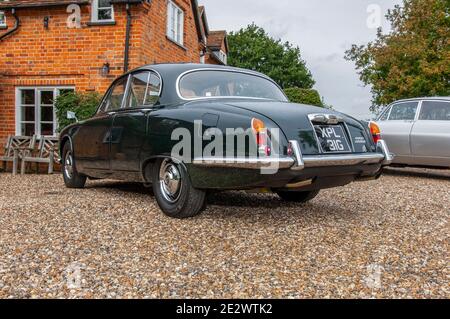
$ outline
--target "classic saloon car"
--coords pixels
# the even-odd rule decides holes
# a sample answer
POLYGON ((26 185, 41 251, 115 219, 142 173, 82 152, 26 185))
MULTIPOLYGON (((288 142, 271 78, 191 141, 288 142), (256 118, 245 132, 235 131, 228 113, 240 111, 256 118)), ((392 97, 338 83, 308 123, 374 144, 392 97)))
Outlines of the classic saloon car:
POLYGON ((67 127, 60 134, 63 178, 68 188, 83 188, 87 178, 107 178, 141 182, 152 186, 157 202, 164 213, 175 218, 191 217, 200 213, 205 206, 205 195, 207 191, 264 189, 276 192, 283 200, 305 202, 315 197, 321 189, 342 186, 357 180, 374 179, 380 176, 382 166, 390 164, 392 157, 374 124, 368 125, 343 114, 328 109, 290 103, 283 92, 274 81, 262 74, 242 69, 191 64, 163 64, 143 66, 120 77, 109 88, 93 118, 67 127))
POLYGON ((395 102, 385 108, 377 120, 377 122, 383 133, 383 137, 391 151, 397 154, 392 164, 403 166, 428 166, 435 167, 450 168, 450 97, 428 97, 426 98, 420 98, 408 99, 395 102))

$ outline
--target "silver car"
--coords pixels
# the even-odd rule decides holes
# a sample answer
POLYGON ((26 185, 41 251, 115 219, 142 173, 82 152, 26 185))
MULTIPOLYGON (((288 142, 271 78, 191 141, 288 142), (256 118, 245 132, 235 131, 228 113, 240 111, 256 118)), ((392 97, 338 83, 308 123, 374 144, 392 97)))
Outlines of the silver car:
POLYGON ((450 167, 450 97, 436 97, 434 98, 418 98, 398 101, 391 104, 382 112, 377 121, 381 131, 382 138, 386 141, 391 152, 396 155, 393 164, 416 166, 450 167))

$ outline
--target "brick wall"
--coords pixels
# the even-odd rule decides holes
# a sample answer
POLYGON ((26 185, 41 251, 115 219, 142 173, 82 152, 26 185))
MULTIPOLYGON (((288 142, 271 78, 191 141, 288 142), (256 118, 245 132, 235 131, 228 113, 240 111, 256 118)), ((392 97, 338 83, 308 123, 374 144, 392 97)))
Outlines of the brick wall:
MULTIPOLYGON (((0 42, 0 145, 3 146, 7 136, 15 133, 15 87, 20 86, 73 86, 79 91, 97 91, 103 93, 114 79, 122 73, 126 25, 126 14, 125 5, 114 5, 116 25, 107 26, 88 26, 91 14, 89 5, 81 6, 82 22, 82 29, 68 29, 66 22, 69 15, 65 6, 27 9, 18 9, 17 14, 20 18, 20 28, 12 35, 0 42), (99 73, 104 63, 110 63, 111 71, 106 78, 99 73), (49 28, 45 30, 43 20, 45 16, 49 17, 49 28)), ((199 62, 198 41, 192 8, 190 0, 174 0, 185 11, 184 48, 166 39, 166 27, 167 11, 166 0, 153 0, 151 4, 131 5, 133 21, 132 23, 130 46, 130 69, 146 64, 162 62, 199 62)), ((12 28, 15 20, 7 11, 7 20, 8 28, 12 28)), ((6 30, 0 30, 1 35, 6 30)))

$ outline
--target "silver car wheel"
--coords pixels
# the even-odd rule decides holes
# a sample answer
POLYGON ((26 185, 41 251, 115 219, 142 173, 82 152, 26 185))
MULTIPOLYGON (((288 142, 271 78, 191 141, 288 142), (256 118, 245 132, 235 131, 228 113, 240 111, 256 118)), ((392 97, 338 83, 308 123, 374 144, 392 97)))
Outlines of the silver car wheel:
POLYGON ((68 151, 65 156, 64 161, 64 170, 65 174, 68 179, 72 179, 73 171, 73 159, 71 151, 68 151))
POLYGON ((159 181, 161 192, 165 200, 172 204, 178 201, 181 195, 182 185, 182 179, 180 171, 177 165, 168 159, 163 161, 161 165, 159 177, 159 181))

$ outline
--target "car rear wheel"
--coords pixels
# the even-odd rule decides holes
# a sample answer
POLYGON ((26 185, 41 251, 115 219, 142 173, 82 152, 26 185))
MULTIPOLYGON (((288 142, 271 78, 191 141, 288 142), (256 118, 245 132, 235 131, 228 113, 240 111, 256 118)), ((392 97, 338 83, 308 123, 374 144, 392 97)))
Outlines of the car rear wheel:
POLYGON ((64 180, 66 187, 71 188, 84 188, 86 181, 86 176, 79 174, 76 168, 75 161, 70 143, 65 143, 63 150, 62 159, 62 163, 61 167, 64 180))
POLYGON ((169 217, 181 219, 197 216, 205 208, 206 194, 204 191, 196 189, 192 186, 187 173, 183 166, 169 159, 161 159, 156 162, 152 169, 153 190, 158 204, 163 212, 169 217))
POLYGON ((292 202, 305 203, 313 199, 318 195, 320 191, 318 190, 314 190, 316 191, 305 191, 301 192, 295 191, 277 191, 276 193, 285 201, 292 202))

